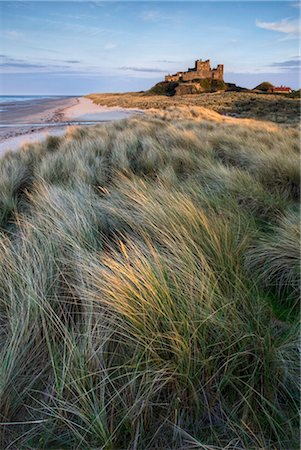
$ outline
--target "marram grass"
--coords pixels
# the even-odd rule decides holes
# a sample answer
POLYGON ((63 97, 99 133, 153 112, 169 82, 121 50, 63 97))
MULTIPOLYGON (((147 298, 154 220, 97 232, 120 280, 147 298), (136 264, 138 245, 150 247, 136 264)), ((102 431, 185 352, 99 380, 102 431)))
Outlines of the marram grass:
POLYGON ((66 136, 48 140, 5 155, 0 161, 1 222, 0 247, 0 347, 1 351, 0 388, 0 447, 4 449, 136 449, 298 449, 298 357, 297 300, 299 281, 298 219, 299 191, 298 133, 295 128, 251 121, 225 121, 216 114, 202 109, 188 107, 169 112, 159 112, 97 127, 69 130, 66 136))

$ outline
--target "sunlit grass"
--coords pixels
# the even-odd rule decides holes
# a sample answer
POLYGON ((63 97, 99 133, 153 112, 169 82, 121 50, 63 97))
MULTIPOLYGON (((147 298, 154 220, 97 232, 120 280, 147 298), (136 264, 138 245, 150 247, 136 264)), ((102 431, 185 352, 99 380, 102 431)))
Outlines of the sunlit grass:
MULTIPOLYGON (((167 109, 174 109, 178 107, 197 107, 208 108, 207 113, 207 117, 219 116, 213 112, 216 112, 228 116, 244 118, 250 118, 262 120, 267 120, 279 123, 287 123, 298 124, 300 115, 300 97, 292 98, 277 95, 240 92, 226 92, 208 93, 185 95, 168 96, 162 95, 151 95, 147 92, 143 93, 132 92, 123 94, 91 94, 87 96, 96 103, 103 106, 114 106, 128 108, 151 109, 153 108, 158 110, 167 109)), ((178 111, 173 114, 179 114, 178 111)))
POLYGON ((298 331, 297 327, 299 274, 299 177, 298 132, 294 128, 246 120, 227 120, 202 108, 185 108, 172 111, 158 112, 96 127, 70 129, 64 137, 51 139, 5 156, 0 162, 1 215, 0 254, 0 406, 0 447, 16 449, 214 449, 298 449, 298 331))

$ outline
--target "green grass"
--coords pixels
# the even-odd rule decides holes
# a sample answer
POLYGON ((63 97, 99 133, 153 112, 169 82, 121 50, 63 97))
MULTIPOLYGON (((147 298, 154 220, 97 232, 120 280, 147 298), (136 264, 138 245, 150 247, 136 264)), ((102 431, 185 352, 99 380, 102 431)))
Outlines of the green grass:
POLYGON ((45 141, 6 155, 0 160, 1 221, 0 248, 0 396, 0 447, 4 449, 173 449, 298 449, 298 317, 299 257, 298 242, 299 178, 298 133, 295 128, 254 121, 225 120, 215 113, 200 108, 186 107, 171 111, 167 110, 95 127, 70 129, 66 136, 45 141))
POLYGON ((270 89, 274 87, 274 85, 269 82, 263 82, 261 83, 254 88, 254 90, 260 90, 258 91, 268 92, 269 90, 270 89))

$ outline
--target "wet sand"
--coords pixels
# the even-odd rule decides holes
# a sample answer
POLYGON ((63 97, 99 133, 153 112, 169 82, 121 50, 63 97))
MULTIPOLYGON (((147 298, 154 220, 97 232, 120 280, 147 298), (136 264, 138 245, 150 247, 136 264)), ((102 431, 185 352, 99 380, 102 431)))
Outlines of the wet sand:
POLYGON ((50 98, 30 100, 16 102, 0 103, 0 109, 3 110, 0 114, 1 120, 1 124, 25 124, 37 122, 50 121, 55 113, 59 113, 59 111, 77 104, 79 99, 76 97, 63 97, 61 98, 50 98))
POLYGON ((138 113, 143 112, 134 109, 130 110, 114 107, 113 108, 103 107, 95 104, 89 99, 82 97, 64 97, 66 98, 44 99, 11 103, 2 103, 0 109, 5 111, 0 111, 0 155, 9 150, 14 150, 27 143, 36 142, 42 140, 48 135, 63 135, 69 125, 73 125, 87 126, 99 123, 122 119, 138 113))

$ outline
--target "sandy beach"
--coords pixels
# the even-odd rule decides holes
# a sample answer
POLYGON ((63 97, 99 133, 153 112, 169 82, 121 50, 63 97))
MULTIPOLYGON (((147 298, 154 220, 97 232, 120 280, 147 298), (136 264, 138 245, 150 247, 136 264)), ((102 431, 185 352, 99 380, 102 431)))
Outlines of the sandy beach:
POLYGON ((67 98, 43 99, 13 103, 1 104, 1 110, 0 115, 1 119, 0 132, 0 155, 9 150, 15 150, 25 144, 39 141, 43 139, 48 135, 60 135, 64 134, 68 126, 89 126, 94 124, 103 123, 114 120, 119 120, 141 112, 141 111, 133 109, 124 109, 116 107, 105 107, 94 104, 91 100, 84 97, 65 97, 67 98))

